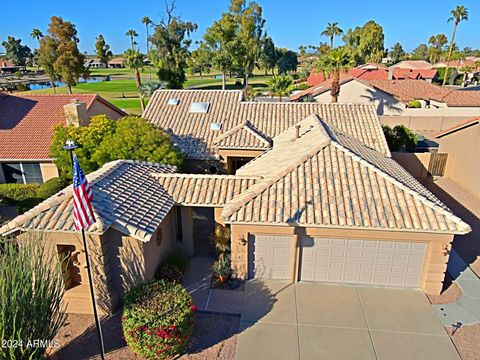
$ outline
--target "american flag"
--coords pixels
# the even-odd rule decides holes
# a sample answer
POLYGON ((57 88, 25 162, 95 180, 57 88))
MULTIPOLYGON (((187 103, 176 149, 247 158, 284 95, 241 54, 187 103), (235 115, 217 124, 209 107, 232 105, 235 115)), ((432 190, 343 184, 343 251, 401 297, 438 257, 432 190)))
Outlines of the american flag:
POLYGON ((74 226, 76 230, 86 229, 96 221, 92 210, 91 204, 93 197, 92 190, 78 162, 76 155, 74 153, 73 158, 73 188, 74 210, 74 226))

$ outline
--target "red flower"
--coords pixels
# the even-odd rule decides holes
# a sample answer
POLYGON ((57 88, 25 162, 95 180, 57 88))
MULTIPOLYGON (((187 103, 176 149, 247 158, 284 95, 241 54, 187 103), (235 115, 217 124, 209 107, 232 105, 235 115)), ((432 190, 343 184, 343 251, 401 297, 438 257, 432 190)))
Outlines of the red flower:
POLYGON ((169 328, 171 330, 175 330, 175 326, 174 325, 170 325, 169 328))
POLYGON ((194 312, 198 309, 197 308, 196 306, 192 304, 190 307, 191 311, 194 312))

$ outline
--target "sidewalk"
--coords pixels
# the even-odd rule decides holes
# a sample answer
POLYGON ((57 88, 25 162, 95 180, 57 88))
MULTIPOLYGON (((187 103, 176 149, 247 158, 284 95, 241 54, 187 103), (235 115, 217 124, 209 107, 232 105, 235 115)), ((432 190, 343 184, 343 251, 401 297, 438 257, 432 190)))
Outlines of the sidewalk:
POLYGON ((455 273, 459 272, 461 274, 454 280, 463 291, 463 295, 457 300, 448 304, 432 305, 436 313, 444 325, 448 327, 456 325, 471 325, 480 323, 480 280, 470 268, 456 252, 452 249, 449 262, 449 271, 455 273))
POLYGON ((189 267, 185 273, 181 284, 188 290, 198 311, 201 311, 214 313, 240 315, 243 309, 244 291, 238 290, 232 290, 210 289, 212 277, 211 267, 215 259, 208 257, 193 257, 190 261, 189 267))

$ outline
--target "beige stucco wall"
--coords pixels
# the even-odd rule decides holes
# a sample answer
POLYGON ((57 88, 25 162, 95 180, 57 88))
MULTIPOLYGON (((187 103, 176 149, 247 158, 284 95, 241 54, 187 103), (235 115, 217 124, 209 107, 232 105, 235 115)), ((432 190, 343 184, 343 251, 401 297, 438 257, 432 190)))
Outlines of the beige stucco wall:
POLYGON ((420 286, 428 294, 439 294, 442 289, 449 257, 445 250, 450 249, 453 235, 443 234, 394 231, 382 231, 324 228, 303 228, 291 226, 278 226, 231 224, 232 256, 232 269, 236 277, 244 279, 248 276, 248 240, 250 234, 291 235, 292 239, 293 254, 291 274, 294 281, 298 280, 299 248, 299 239, 303 236, 357 239, 369 239, 391 241, 423 242, 428 244, 427 251, 420 286))
POLYGON ((44 182, 48 181, 48 180, 59 176, 58 170, 56 166, 53 162, 43 162, 45 163, 40 163, 40 168, 42 175, 42 177, 44 182))
POLYGON ((429 162, 431 157, 431 153, 411 153, 393 152, 392 155, 393 159, 395 160, 411 174, 417 179, 428 178, 428 170, 429 162))
MULTIPOLYGON (((419 112, 411 116, 406 115, 398 116, 380 116, 380 123, 393 127, 397 125, 403 125, 415 132, 418 132, 429 136, 433 141, 439 141, 433 137, 440 131, 445 130, 471 118, 473 116, 460 112, 460 115, 441 115, 433 116, 423 115, 419 112)), ((476 114, 480 113, 480 108, 477 107, 476 114)), ((416 109, 415 111, 423 110, 421 109, 416 109)))
POLYGON ((112 108, 97 100, 95 100, 88 110, 88 116, 91 117, 96 115, 100 115, 104 114, 111 119, 117 119, 123 116, 113 109, 112 108))
POLYGON ((440 143, 439 152, 447 153, 448 157, 444 176, 449 178, 480 200, 480 188, 479 184, 480 166, 480 126, 477 122, 477 124, 442 137, 440 143))
MULTIPOLYGON (((338 100, 339 103, 355 103, 372 104, 375 106, 378 115, 397 115, 401 114, 406 105, 400 102, 390 95, 365 85, 357 81, 353 80, 342 85, 341 88, 338 100)), ((331 103, 331 96, 329 91, 326 92, 315 97, 315 101, 323 103, 331 103)))

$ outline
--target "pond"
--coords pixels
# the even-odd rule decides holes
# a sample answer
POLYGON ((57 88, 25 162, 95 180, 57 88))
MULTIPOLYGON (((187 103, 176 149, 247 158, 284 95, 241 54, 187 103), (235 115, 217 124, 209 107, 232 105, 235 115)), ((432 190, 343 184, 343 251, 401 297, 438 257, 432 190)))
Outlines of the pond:
MULTIPOLYGON (((29 90, 37 90, 51 88, 52 86, 50 82, 40 82, 38 83, 32 83, 25 86, 27 86, 29 90)), ((92 83, 104 81, 108 81, 110 79, 107 77, 105 77, 101 76, 103 77, 90 77, 86 79, 81 78, 79 79, 79 83, 92 83)), ((60 87, 65 86, 65 83, 59 82, 57 82, 55 86, 60 87)))

